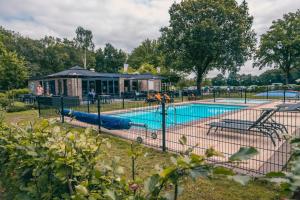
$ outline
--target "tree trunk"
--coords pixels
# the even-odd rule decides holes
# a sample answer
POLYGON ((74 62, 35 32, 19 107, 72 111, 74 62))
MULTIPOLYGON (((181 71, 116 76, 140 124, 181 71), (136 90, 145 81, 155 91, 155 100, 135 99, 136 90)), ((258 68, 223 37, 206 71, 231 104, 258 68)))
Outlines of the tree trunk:
POLYGON ((286 69, 286 72, 285 77, 286 75, 285 79, 285 83, 287 86, 290 82, 290 69, 286 69))
POLYGON ((203 78, 203 72, 202 72, 199 70, 198 69, 196 82, 197 86, 197 89, 200 93, 201 89, 201 85, 203 78))

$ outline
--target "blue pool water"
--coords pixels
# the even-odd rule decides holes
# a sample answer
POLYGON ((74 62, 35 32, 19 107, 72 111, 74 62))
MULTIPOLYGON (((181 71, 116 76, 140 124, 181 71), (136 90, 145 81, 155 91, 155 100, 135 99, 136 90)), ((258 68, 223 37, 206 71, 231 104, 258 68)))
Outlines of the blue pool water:
MULTIPOLYGON (((174 125, 183 124, 194 121, 223 114, 227 112, 236 111, 247 107, 243 106, 220 105, 204 104, 186 104, 184 105, 170 106, 166 108, 167 112, 166 121, 166 126, 169 127, 174 125)), ((135 123, 147 124, 148 128, 153 129, 161 129, 161 119, 162 117, 161 112, 161 108, 157 109, 150 109, 130 112, 117 114, 117 116, 131 119, 135 123)))
MULTIPOLYGON (((278 90, 274 91, 269 91, 268 93, 266 92, 256 94, 255 96, 264 97, 268 96, 271 97, 284 97, 284 91, 282 90, 278 90)), ((295 91, 286 91, 285 94, 286 97, 291 98, 299 97, 299 92, 295 91)))

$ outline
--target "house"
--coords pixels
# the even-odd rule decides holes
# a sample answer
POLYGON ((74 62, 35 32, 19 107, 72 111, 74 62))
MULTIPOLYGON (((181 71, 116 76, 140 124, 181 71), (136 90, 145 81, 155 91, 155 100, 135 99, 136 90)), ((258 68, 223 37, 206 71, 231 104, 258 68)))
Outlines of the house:
POLYGON ((103 95, 105 94, 115 96, 120 96, 124 92, 136 92, 161 91, 161 81, 163 77, 150 74, 131 74, 109 73, 99 73, 92 70, 88 70, 78 66, 76 66, 69 69, 43 77, 35 79, 31 79, 29 82, 29 87, 33 94, 37 94, 37 88, 42 86, 44 95, 53 95, 74 96, 78 96, 82 99, 88 95, 89 91, 94 90, 97 95, 103 95))

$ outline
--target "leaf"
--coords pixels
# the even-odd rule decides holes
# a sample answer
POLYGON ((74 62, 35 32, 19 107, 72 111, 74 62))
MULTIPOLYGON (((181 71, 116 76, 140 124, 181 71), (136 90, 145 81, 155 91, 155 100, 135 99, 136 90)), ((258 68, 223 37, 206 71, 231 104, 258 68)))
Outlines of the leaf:
POLYGON ((191 153, 193 154, 190 155, 191 161, 191 162, 199 164, 203 162, 204 161, 204 157, 196 154, 191 153))
POLYGON ((300 143, 300 138, 296 138, 292 139, 290 143, 293 144, 300 143))
POLYGON ((187 143, 187 139, 185 135, 181 135, 183 136, 179 139, 179 143, 182 145, 186 145, 187 143))
POLYGON ((270 172, 266 174, 266 177, 269 178, 275 178, 282 177, 286 177, 286 175, 282 172, 270 172))
POLYGON ((161 173, 160 174, 161 177, 165 178, 171 174, 173 172, 174 168, 173 167, 170 167, 163 169, 161 173))
POLYGON ((209 176, 210 172, 211 171, 207 168, 203 167, 199 167, 197 168, 191 169, 189 173, 190 177, 195 181, 198 177, 205 177, 205 178, 209 176))
POLYGON ((115 192, 111 190, 106 190, 105 193, 106 196, 113 200, 117 200, 115 192))
POLYGON ((148 194, 152 193, 155 189, 159 182, 159 176, 160 175, 156 174, 152 176, 147 179, 144 183, 144 189, 146 194, 148 194))
POLYGON ((88 191, 86 187, 82 185, 77 185, 76 187, 75 185, 76 192, 84 196, 87 196, 88 195, 88 191))
POLYGON ((224 155, 220 152, 216 151, 214 148, 210 147, 211 148, 208 148, 205 152, 206 157, 209 158, 215 156, 220 157, 224 157, 224 155))
POLYGON ((229 159, 229 161, 240 161, 247 160, 254 156, 258 154, 258 151, 253 147, 241 147, 239 151, 232 155, 229 159))
POLYGON ((213 173, 219 175, 227 175, 231 176, 235 175, 235 172, 231 169, 225 167, 219 166, 220 167, 216 167, 213 169, 213 173))
POLYGON ((234 176, 232 176, 228 177, 232 180, 233 180, 238 183, 242 185, 246 185, 251 179, 251 178, 250 176, 236 175, 234 176))

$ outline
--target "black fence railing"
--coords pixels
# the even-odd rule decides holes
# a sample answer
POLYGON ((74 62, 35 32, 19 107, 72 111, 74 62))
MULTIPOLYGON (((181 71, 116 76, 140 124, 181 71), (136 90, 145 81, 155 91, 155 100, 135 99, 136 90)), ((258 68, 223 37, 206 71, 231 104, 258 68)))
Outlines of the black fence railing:
MULTIPOLYGON (((293 102, 283 105, 281 101, 258 102, 256 106, 245 105, 242 100, 240 103, 234 103, 233 99, 226 104, 222 103, 223 94, 212 93, 216 103, 212 101, 190 101, 184 96, 173 96, 173 101, 167 101, 166 97, 159 102, 151 102, 143 100, 125 99, 126 98, 106 100, 99 96, 94 99, 87 99, 81 100, 77 97, 41 97, 37 98, 40 117, 51 117, 59 119, 63 122, 82 127, 92 127, 101 132, 105 132, 113 135, 131 140, 135 140, 149 146, 157 148, 165 151, 178 152, 182 150, 179 140, 183 134, 188 138, 187 146, 190 147, 195 146, 195 153, 199 154, 203 154, 205 150, 211 147, 222 153, 225 157, 215 157, 210 161, 217 164, 221 163, 234 153, 241 147, 255 147, 260 153, 245 163, 229 166, 241 172, 255 175, 264 174, 273 171, 278 171, 285 170, 287 162, 290 158, 291 150, 288 140, 290 136, 299 136, 300 132, 300 114, 297 102, 293 102)), ((247 91, 243 91, 242 95, 247 102, 249 95, 247 91)), ((231 93, 231 96, 237 95, 241 93, 231 93)), ((202 99, 206 100, 204 93, 202 99)))

